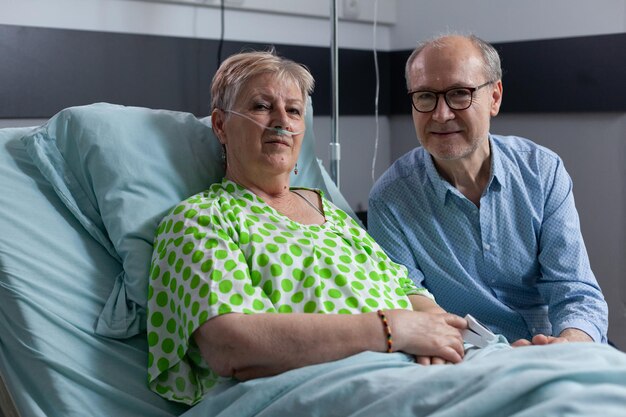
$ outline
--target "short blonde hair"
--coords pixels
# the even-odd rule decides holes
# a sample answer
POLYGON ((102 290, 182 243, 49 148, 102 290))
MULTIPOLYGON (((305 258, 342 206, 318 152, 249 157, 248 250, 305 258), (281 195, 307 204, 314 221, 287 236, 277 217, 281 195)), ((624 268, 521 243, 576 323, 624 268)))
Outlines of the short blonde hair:
POLYGON ((302 93, 303 100, 306 101, 307 96, 313 92, 314 84, 314 79, 307 67, 288 59, 277 56, 274 50, 268 51, 247 51, 238 53, 227 58, 220 66, 214 75, 211 86, 211 111, 217 109, 228 110, 232 108, 242 86, 250 79, 261 74, 272 73, 280 80, 288 79, 296 83, 302 93))

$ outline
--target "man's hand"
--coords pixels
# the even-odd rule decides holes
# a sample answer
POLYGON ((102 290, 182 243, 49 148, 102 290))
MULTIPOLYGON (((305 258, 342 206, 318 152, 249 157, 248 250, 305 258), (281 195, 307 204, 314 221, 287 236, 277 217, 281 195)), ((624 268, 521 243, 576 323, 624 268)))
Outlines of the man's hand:
POLYGON ((524 339, 520 339, 512 343, 511 346, 516 347, 535 345, 544 345, 556 343, 564 343, 569 341, 566 338, 562 337, 546 336, 548 335, 538 334, 534 336, 531 341, 524 339))
POLYGON ((561 332, 561 334, 557 337, 540 334, 533 336, 532 340, 520 339, 512 343, 511 346, 516 347, 534 345, 544 345, 557 343, 574 342, 593 342, 593 339, 586 333, 581 330, 573 328, 567 328, 561 332))
POLYGON ((559 336, 566 339, 571 342, 593 342, 594 340, 588 334, 581 330, 573 328, 568 328, 563 330, 559 336))

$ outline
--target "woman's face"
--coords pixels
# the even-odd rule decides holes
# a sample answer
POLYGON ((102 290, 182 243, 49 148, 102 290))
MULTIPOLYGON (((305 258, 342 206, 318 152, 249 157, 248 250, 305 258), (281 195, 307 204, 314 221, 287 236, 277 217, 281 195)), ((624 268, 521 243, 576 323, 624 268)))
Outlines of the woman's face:
POLYGON ((262 74, 251 79, 242 86, 232 108, 225 111, 216 110, 213 115, 213 122, 220 142, 226 147, 227 163, 227 178, 240 180, 244 182, 263 178, 270 175, 289 174, 293 169, 297 161, 305 129, 304 115, 305 103, 301 90, 296 83, 288 79, 279 80, 272 74, 262 74), (278 128, 290 132, 298 132, 294 135, 282 134, 270 128, 278 128), (227 111, 231 110, 240 114, 227 111))

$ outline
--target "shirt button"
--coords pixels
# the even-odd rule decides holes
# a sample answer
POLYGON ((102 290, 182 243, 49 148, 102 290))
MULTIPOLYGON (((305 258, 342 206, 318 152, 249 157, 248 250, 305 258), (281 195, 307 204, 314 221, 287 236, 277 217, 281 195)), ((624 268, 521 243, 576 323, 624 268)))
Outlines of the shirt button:
POLYGON ((488 251, 489 251, 491 247, 490 246, 489 244, 485 243, 484 245, 483 243, 483 248, 488 251))

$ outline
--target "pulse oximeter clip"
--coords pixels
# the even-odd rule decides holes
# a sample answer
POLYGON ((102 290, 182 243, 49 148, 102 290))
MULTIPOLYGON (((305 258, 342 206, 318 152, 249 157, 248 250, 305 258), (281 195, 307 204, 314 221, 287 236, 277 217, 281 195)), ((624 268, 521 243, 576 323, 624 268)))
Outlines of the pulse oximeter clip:
POLYGON ((484 348, 485 347, 498 338, 498 337, 485 326, 468 313, 465 317, 468 323, 468 328, 462 331, 462 335, 465 342, 473 345, 480 348, 484 348))

